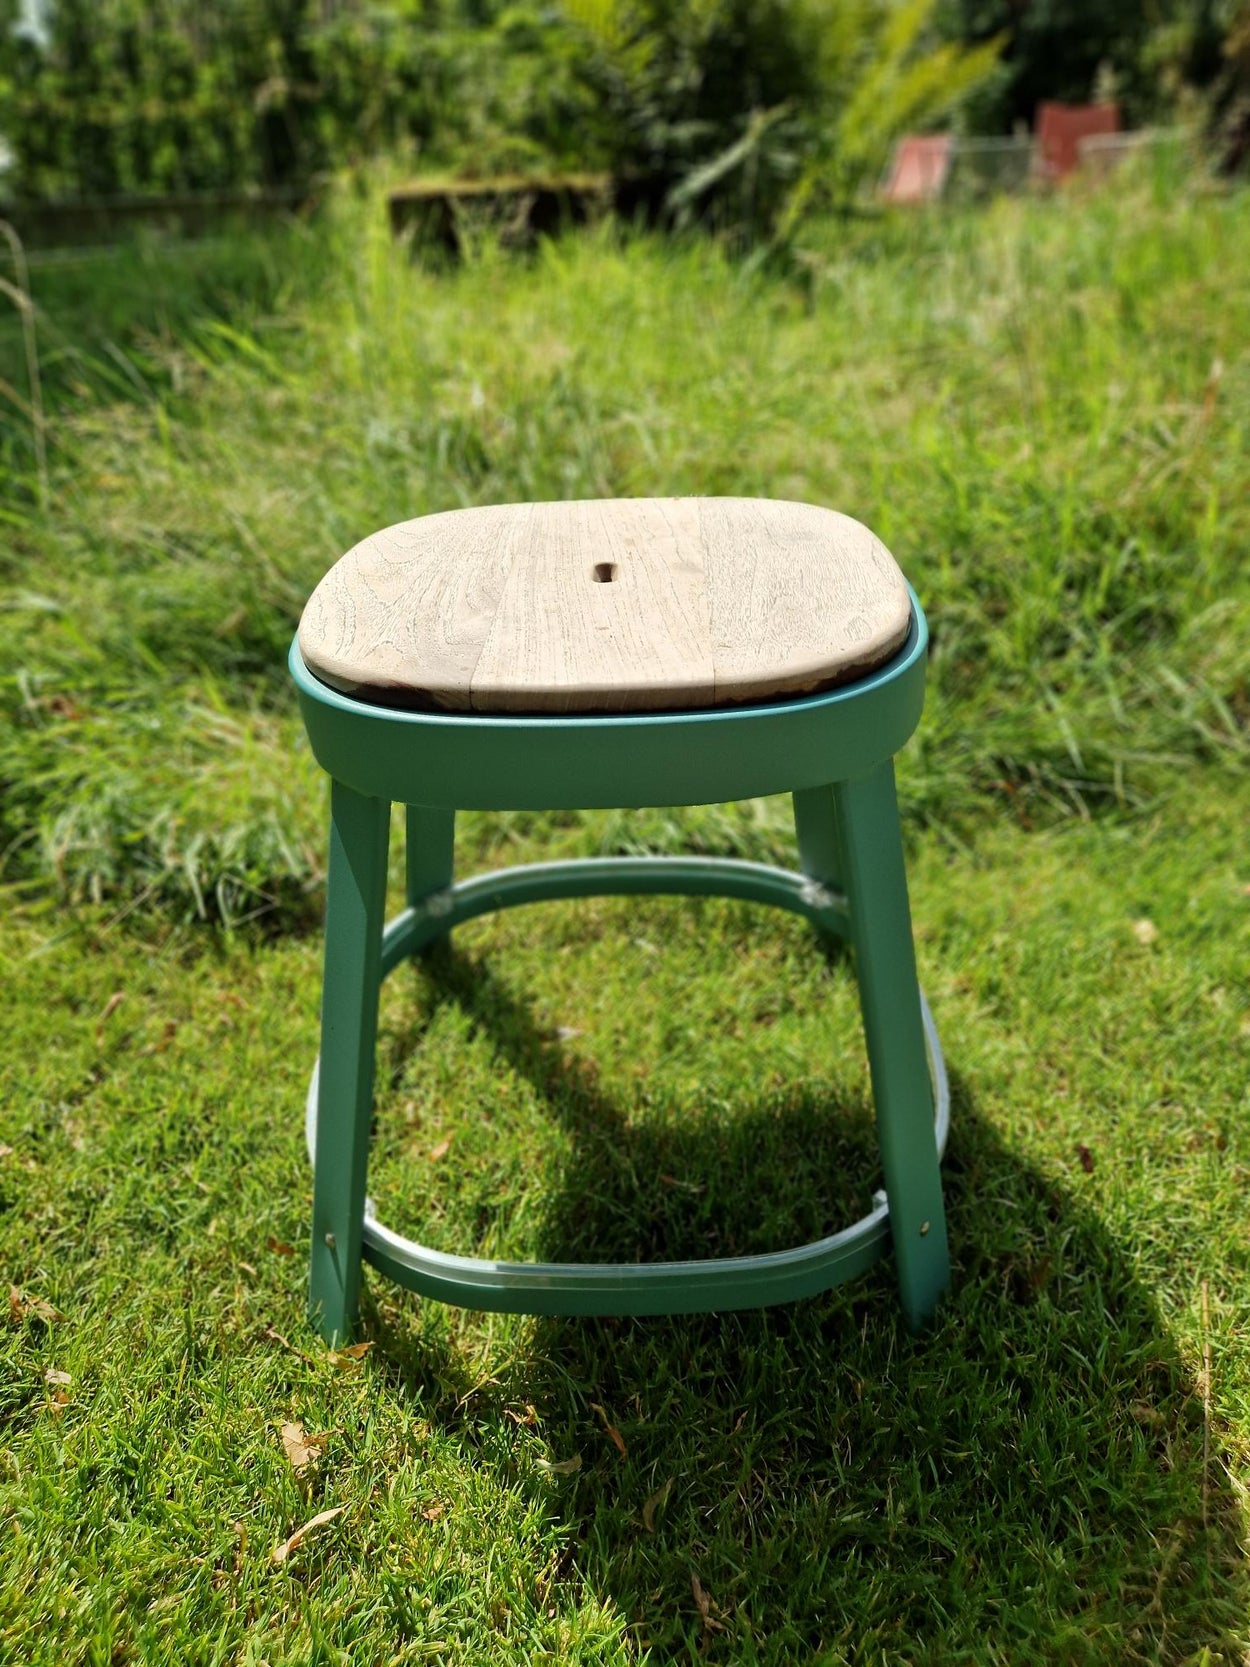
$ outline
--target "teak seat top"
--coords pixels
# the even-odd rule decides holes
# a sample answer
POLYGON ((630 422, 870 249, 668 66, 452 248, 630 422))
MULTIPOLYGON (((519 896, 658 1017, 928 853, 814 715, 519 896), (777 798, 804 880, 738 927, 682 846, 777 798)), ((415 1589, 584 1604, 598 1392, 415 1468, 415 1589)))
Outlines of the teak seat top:
POLYGON ((656 498, 500 505, 428 515, 375 532, 343 556, 317 585, 300 619, 298 646, 316 677, 366 701, 463 711, 590 713, 697 709, 813 692, 856 679, 891 658, 907 636, 912 611, 904 579, 889 551, 864 525, 842 514, 806 504, 750 498, 656 498))

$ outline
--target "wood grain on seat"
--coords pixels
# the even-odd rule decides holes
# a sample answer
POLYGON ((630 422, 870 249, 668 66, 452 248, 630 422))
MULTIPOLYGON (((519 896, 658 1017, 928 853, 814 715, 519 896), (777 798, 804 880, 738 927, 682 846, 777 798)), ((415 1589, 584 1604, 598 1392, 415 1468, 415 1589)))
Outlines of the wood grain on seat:
POLYGON ((837 512, 804 504, 746 497, 600 500, 495 506, 428 515, 374 533, 342 557, 316 587, 300 619, 299 644, 307 666, 325 682, 368 701, 486 712, 614 712, 703 708, 815 691, 852 680, 890 658, 907 636, 911 606, 902 575, 886 547, 862 524, 837 512))

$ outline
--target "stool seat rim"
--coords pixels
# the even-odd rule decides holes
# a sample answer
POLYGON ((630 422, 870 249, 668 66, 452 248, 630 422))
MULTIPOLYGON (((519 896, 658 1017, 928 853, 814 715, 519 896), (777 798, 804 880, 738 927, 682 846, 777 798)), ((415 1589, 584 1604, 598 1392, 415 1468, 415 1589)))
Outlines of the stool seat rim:
POLYGON ((582 735, 589 731, 653 730, 670 727, 745 725, 762 720, 775 721, 789 713, 800 715, 841 709, 906 676, 927 654, 929 639, 927 620, 915 591, 908 582, 911 617, 907 635, 898 651, 888 660, 854 680, 816 693, 713 707, 587 713, 464 711, 388 706, 340 691, 317 676, 305 662, 296 633, 292 640, 287 666, 302 697, 365 723, 394 730, 459 732, 467 736, 501 731, 549 736, 559 731, 582 735))
POLYGON ((857 681, 823 692, 745 706, 605 714, 459 713, 384 707, 340 693, 314 676, 293 641, 289 662, 312 752, 328 775, 366 797, 463 810, 526 811, 689 805, 745 800, 863 776, 903 747, 919 721, 923 703, 928 634, 924 614, 913 594, 908 638, 894 658, 857 681))

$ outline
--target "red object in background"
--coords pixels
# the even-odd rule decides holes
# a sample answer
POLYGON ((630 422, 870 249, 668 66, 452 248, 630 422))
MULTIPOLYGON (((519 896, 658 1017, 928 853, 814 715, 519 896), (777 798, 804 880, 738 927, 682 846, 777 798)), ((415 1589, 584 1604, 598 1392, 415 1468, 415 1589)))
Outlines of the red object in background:
POLYGON ((1120 132, 1119 110, 1117 104, 1073 105, 1044 101, 1038 107, 1035 126, 1042 173, 1048 179, 1061 179, 1071 174, 1079 165, 1079 141, 1091 136, 1120 132))
POLYGON ((885 200, 897 203, 917 203, 936 201, 941 195, 949 173, 952 151, 951 135, 913 136, 901 138, 896 148, 889 177, 882 190, 885 200))

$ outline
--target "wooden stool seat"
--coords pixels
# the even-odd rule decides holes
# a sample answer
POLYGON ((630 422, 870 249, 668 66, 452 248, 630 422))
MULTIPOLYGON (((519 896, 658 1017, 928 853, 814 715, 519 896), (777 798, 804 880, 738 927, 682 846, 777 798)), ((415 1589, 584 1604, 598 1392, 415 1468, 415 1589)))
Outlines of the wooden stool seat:
POLYGON ((305 665, 322 681, 361 700, 417 709, 577 714, 705 709, 810 693, 853 681, 889 660, 907 638, 912 612, 904 578, 889 551, 863 524, 840 513, 807 504, 747 498, 658 498, 502 505, 428 515, 373 533, 342 557, 316 587, 302 615, 298 640, 305 665))

